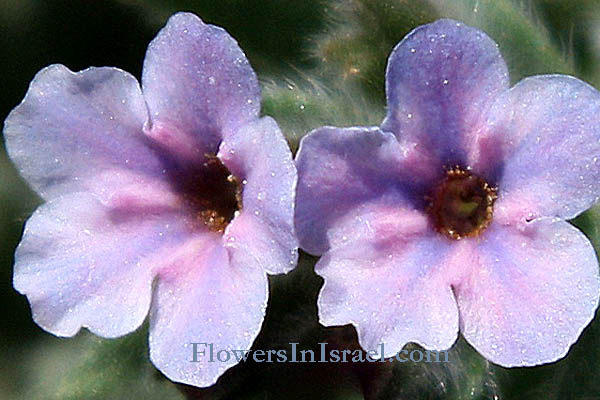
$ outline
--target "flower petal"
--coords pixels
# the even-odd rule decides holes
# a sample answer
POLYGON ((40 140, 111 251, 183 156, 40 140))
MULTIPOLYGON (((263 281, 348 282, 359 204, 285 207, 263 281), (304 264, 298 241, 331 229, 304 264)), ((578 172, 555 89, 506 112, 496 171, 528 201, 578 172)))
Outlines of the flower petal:
MULTIPOLYGON (((423 188, 414 183, 414 175, 422 176, 424 180, 433 173, 425 167, 423 171, 418 169, 422 164, 414 161, 417 154, 410 152, 412 158, 404 157, 406 153, 393 134, 383 132, 378 128, 343 128, 323 127, 312 132, 303 138, 296 159, 298 171, 298 183, 295 222, 299 240, 302 248, 311 254, 320 255, 330 248, 336 221, 362 204, 390 193, 390 202, 406 205, 409 197, 417 205, 425 199, 421 196, 423 188)), ((352 232, 340 232, 340 235, 352 236, 352 232)))
POLYGON ((23 238, 16 252, 16 260, 14 272, 14 287, 27 296, 31 304, 34 319, 41 327, 59 336, 72 336, 82 327, 87 327, 93 332, 104 337, 115 337, 131 332, 141 325, 150 307, 152 282, 156 269, 163 265, 170 248, 189 238, 187 228, 169 215, 164 216, 149 214, 128 218, 124 214, 103 205, 92 195, 77 193, 50 201, 39 207, 27 223, 23 238))
POLYGON ((446 264, 452 254, 450 241, 431 231, 426 216, 416 212, 399 213, 396 209, 375 207, 369 212, 364 212, 363 219, 370 229, 360 236, 356 236, 324 254, 318 262, 315 271, 326 280, 318 298, 319 321, 326 326, 352 324, 356 327, 361 346, 368 350, 376 350, 381 342, 385 344, 385 358, 394 355, 408 342, 415 342, 428 349, 440 350, 449 349, 456 339, 458 331, 458 312, 450 284, 451 274, 446 271, 446 264))
POLYGON ((566 222, 556 219, 543 218, 532 221, 520 230, 493 224, 484 234, 476 252, 479 262, 473 267, 465 269, 463 278, 455 287, 463 335, 484 357, 497 364, 507 367, 536 365, 551 362, 563 357, 593 317, 598 304, 600 285, 596 255, 590 243, 582 233, 566 222))
MULTIPOLYGON (((189 251, 183 253, 177 268, 160 276, 153 301, 150 322, 150 356, 153 363, 171 380, 202 387, 213 385, 225 370, 238 363, 230 350, 249 350, 260 329, 266 310, 268 291, 268 284, 265 271, 250 267, 233 256, 230 260, 227 250, 215 240, 190 247, 189 251), (214 350, 213 361, 209 361, 210 353, 207 346, 204 355, 198 354, 194 363, 194 347, 193 343, 211 344, 214 350), (217 354, 220 350, 229 350, 229 357, 225 360, 225 355, 217 354)), ((205 345, 196 345, 198 353, 205 349, 205 345)))
POLYGON ((499 98, 490 113, 489 124, 494 128, 480 140, 488 149, 481 158, 485 161, 494 160, 504 160, 498 167, 500 197, 497 206, 524 208, 522 214, 531 213, 535 216, 560 217, 566 219, 573 218, 591 206, 600 199, 600 92, 574 77, 551 75, 525 79, 499 98), (520 204, 512 204, 518 200, 520 204))
POLYGON ((5 122, 4 133, 8 152, 23 176, 43 198, 50 199, 73 192, 92 190, 99 194, 109 193, 126 181, 131 184, 142 185, 149 179, 157 179, 162 173, 161 162, 150 147, 142 129, 147 117, 146 107, 138 83, 130 74, 115 68, 92 68, 76 73, 61 65, 52 65, 39 72, 32 82, 23 102, 12 111, 5 122), (102 187, 93 187, 97 177, 108 171, 113 175, 122 174, 122 178, 104 182, 102 187))
POLYGON ((267 117, 253 123, 247 124, 225 138, 217 155, 243 185, 243 207, 239 216, 232 221, 224 235, 224 243, 230 248, 243 248, 262 265, 264 269, 270 273, 282 273, 291 270, 296 264, 298 255, 297 250, 298 245, 294 230, 294 205, 297 175, 291 152, 281 132, 273 119, 267 117))
POLYGON ((386 75, 388 114, 381 128, 394 132, 402 142, 416 146, 422 152, 429 152, 431 162, 437 167, 459 164, 465 165, 470 148, 483 121, 481 115, 489 108, 496 96, 508 88, 509 83, 507 68, 495 43, 482 31, 464 25, 456 21, 442 19, 415 29, 396 46, 389 59, 386 75))
POLYGON ((224 132, 232 132, 247 122, 258 117, 260 106, 260 90, 256 76, 242 51, 234 39, 222 28, 204 23, 192 13, 177 13, 169 19, 167 24, 150 44, 144 62, 142 81, 143 90, 150 112, 152 127, 148 130, 148 134, 171 149, 176 155, 187 157, 207 153, 215 154, 224 132))

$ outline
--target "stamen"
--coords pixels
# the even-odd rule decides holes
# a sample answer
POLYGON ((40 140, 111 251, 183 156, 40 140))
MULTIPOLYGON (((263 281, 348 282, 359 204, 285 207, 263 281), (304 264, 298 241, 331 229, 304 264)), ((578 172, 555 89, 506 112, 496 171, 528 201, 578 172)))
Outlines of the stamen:
POLYGON ((201 168, 197 173, 191 185, 186 189, 186 199, 189 205, 195 210, 197 218, 211 231, 219 233, 223 233, 227 226, 235 216, 238 211, 242 209, 242 186, 238 180, 214 154, 205 154, 206 159, 201 168))
POLYGON ((491 223, 493 215, 493 204, 497 197, 497 189, 489 185, 485 180, 458 166, 446 171, 446 177, 437 185, 428 199, 429 203, 428 212, 437 231, 453 239, 459 240, 465 237, 472 237, 480 235, 491 223))

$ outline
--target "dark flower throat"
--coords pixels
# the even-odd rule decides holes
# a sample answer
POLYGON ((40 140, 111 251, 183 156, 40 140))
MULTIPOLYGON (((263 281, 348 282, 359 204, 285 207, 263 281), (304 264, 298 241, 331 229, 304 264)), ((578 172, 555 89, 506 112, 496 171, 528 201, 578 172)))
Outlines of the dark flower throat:
POLYGON ((194 210, 196 216, 209 230, 222 234, 229 223, 235 216, 237 211, 242 210, 242 186, 238 180, 216 156, 211 154, 206 154, 204 162, 192 185, 187 191, 187 201, 194 210))
POLYGON ((443 180, 437 185, 428 199, 429 203, 428 212, 437 231, 453 239, 459 240, 465 237, 474 237, 482 233, 491 224, 493 213, 493 203, 497 197, 495 188, 491 187, 486 181, 467 170, 457 166, 447 171, 443 180))

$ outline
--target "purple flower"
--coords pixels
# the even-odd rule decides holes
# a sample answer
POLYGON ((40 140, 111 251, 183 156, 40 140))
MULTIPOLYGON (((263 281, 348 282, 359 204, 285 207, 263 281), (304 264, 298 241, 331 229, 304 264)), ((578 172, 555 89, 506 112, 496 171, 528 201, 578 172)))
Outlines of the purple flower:
POLYGON ((37 73, 23 102, 6 119, 4 131, 9 154, 33 189, 45 200, 28 222, 17 252, 13 286, 30 300, 34 319, 43 329, 60 336, 73 336, 82 326, 103 337, 123 336, 139 327, 150 310, 150 359, 169 379, 199 386, 211 386, 226 369, 237 363, 233 357, 223 362, 207 362, 208 354, 194 358, 192 342, 212 343, 216 349, 248 349, 259 332, 264 317, 268 293, 267 273, 284 273, 295 267, 298 246, 292 229, 296 178, 291 152, 274 120, 260 117, 260 91, 256 76, 238 45, 223 29, 205 24, 193 14, 181 13, 174 15, 149 46, 144 63, 141 88, 133 76, 116 68, 90 68, 75 74, 62 65, 52 65, 37 73))
POLYGON ((599 295, 598 265, 594 249, 582 233, 566 222, 594 204, 600 197, 600 93, 585 83, 570 76, 548 75, 528 78, 509 89, 508 71, 496 45, 485 33, 450 20, 442 20, 417 28, 393 50, 386 72, 388 113, 381 127, 319 128, 303 138, 297 158, 299 178, 295 221, 302 249, 322 257, 315 268, 325 281, 318 300, 320 321, 325 325, 354 324, 362 347, 376 349, 378 343, 385 342, 386 357, 398 352, 407 342, 415 342, 428 349, 448 349, 456 339, 458 330, 487 359, 503 366, 529 366, 554 361, 564 356, 594 315, 599 295))

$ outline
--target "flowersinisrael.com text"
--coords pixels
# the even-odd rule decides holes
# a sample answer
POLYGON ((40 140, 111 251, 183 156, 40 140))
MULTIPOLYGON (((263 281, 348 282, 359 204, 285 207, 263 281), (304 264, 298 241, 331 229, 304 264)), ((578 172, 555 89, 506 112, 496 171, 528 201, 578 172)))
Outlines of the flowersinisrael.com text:
POLYGON ((417 362, 448 362, 448 351, 434 351, 417 349, 409 350, 403 349, 392 357, 384 358, 385 343, 379 344, 378 349, 365 351, 359 349, 351 350, 327 349, 328 342, 319 343, 318 353, 312 350, 298 350, 298 343, 289 343, 292 349, 249 350, 217 349, 213 343, 191 342, 191 362, 226 362, 232 360, 243 363, 249 359, 259 363, 264 362, 276 362, 280 363, 287 362, 313 363, 344 362, 391 362, 395 361, 404 362, 408 361, 417 362))

